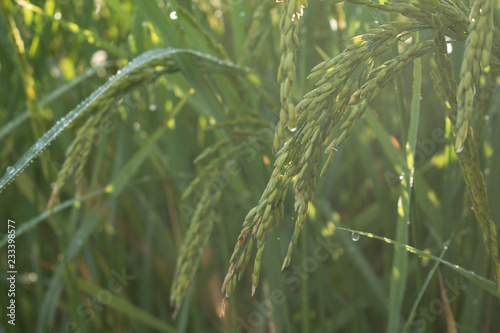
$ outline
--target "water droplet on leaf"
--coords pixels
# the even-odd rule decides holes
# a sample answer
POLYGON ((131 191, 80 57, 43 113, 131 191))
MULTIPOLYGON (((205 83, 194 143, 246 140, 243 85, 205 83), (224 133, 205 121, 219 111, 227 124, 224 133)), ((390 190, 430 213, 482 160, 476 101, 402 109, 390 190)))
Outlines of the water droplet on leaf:
POLYGON ((359 240, 360 236, 358 232, 353 232, 351 236, 352 240, 356 242, 359 240))

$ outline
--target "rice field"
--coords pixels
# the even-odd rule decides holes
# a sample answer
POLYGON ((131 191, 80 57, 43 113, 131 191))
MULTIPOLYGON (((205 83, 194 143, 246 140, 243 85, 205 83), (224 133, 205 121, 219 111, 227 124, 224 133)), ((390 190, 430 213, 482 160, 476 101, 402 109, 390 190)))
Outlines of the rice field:
POLYGON ((149 0, 43 1, 5 0, 0 2, 0 332, 146 332, 498 332, 500 328, 500 261, 497 230, 500 219, 500 85, 500 2, 492 0, 341 1, 271 0, 149 0))

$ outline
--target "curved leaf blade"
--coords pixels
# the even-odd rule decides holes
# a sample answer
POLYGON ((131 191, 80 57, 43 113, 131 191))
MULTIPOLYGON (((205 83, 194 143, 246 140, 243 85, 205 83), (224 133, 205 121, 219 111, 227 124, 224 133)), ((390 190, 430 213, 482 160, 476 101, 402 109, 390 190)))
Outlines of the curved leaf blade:
POLYGON ((12 166, 8 167, 5 174, 0 180, 0 193, 10 184, 17 175, 25 169, 27 165, 33 161, 55 138, 77 118, 96 102, 98 98, 108 91, 122 79, 126 78, 130 74, 139 68, 149 63, 175 55, 185 54, 194 56, 196 59, 216 66, 213 68, 223 68, 246 72, 247 70, 230 62, 221 60, 212 56, 195 51, 186 49, 161 48, 145 52, 133 60, 108 81, 97 89, 87 98, 83 102, 61 119, 50 129, 12 166))

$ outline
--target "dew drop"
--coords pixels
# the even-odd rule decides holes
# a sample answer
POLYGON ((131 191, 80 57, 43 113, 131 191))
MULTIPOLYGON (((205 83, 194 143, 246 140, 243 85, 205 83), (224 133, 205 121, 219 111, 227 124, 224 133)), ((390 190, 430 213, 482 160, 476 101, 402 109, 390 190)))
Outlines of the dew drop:
POLYGON ((16 169, 15 167, 11 166, 7 167, 7 170, 6 170, 8 174, 12 174, 15 173, 16 169))
POLYGON ((356 242, 359 240, 360 236, 358 232, 353 232, 351 236, 352 240, 356 242))
POLYGON ((448 246, 445 245, 444 248, 446 251, 448 248, 448 246))
POLYGON ((463 145, 458 149, 457 148, 456 153, 461 153, 463 151, 464 147, 463 145))
POLYGON ((294 128, 290 128, 291 133, 292 132, 295 132, 297 129, 297 127, 292 127, 294 128))

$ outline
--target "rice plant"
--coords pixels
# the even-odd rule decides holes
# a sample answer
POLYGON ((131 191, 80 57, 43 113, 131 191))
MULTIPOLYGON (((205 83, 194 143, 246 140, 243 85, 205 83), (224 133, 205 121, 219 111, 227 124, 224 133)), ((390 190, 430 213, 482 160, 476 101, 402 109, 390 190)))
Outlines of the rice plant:
POLYGON ((0 76, 1 161, 5 174, 0 178, 2 290, 0 331, 19 332, 492 332, 500 330, 500 263, 497 228, 500 219, 499 134, 500 33, 497 27, 500 5, 494 0, 340 1, 266 0, 176 1, 150 0, 43 2, 1 1, 0 76))

